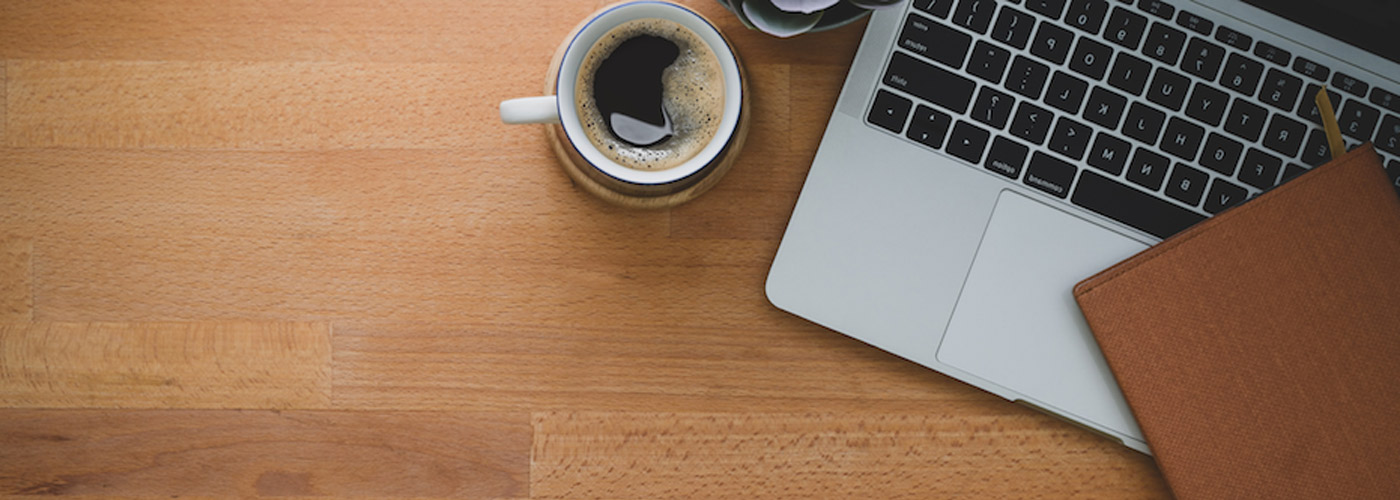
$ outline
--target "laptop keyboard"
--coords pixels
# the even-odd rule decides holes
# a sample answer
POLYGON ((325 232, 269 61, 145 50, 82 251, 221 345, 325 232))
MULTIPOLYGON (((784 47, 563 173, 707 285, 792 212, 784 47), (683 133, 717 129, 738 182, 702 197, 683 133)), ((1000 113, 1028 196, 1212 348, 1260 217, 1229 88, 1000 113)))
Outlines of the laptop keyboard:
POLYGON ((1372 140, 1392 180, 1400 191, 1400 98, 1397 93, 1323 63, 1292 54, 1287 48, 1254 38, 1243 30, 1157 0, 1130 3, 1101 0, 1027 0, 1024 4, 986 0, 914 0, 867 116, 868 122, 920 144, 1163 239, 1331 159, 1313 96, 1325 82, 1349 147, 1372 140))

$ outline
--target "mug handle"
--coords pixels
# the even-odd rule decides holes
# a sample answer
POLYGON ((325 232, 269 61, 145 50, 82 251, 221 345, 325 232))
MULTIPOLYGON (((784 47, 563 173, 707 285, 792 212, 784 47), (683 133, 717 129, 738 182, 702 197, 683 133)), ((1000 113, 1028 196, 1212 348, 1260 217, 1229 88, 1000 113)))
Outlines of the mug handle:
POLYGON ((501 118, 504 123, 509 124, 556 123, 560 121, 558 112, 556 96, 538 96, 512 99, 501 102, 499 108, 501 118))

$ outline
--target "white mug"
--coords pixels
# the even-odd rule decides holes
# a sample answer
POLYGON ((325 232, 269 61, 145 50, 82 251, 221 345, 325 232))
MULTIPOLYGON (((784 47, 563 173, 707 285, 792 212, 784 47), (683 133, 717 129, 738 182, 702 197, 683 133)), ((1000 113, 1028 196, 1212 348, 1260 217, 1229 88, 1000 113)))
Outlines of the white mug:
POLYGON ((500 103, 501 120, 508 124, 545 123, 551 146, 565 170, 580 186, 608 201, 626 206, 652 208, 672 206, 692 199, 714 185, 733 163, 746 136, 748 117, 746 86, 738 57, 723 35, 703 16, 683 6, 663 1, 633 1, 611 5, 590 16, 564 42, 551 65, 546 89, 551 95, 506 100, 500 103), (660 18, 683 26, 698 35, 718 59, 725 87, 722 119, 713 137, 697 154, 676 166, 660 170, 640 170, 627 167, 608 158, 586 136, 575 103, 576 82, 584 57, 603 36, 614 28, 630 20, 660 18))

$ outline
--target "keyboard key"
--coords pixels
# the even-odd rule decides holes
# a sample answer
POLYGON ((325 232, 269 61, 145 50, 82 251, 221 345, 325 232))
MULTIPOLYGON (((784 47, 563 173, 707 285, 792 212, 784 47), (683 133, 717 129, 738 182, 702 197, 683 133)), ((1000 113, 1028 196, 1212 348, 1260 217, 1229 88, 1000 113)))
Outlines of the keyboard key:
POLYGON ((915 0, 914 7, 942 19, 947 17, 954 2, 953 0, 915 0))
POLYGON ((1191 83, 1185 76, 1165 68, 1158 68, 1148 89, 1147 96, 1150 101, 1175 111, 1180 110, 1186 98, 1191 83))
POLYGON ((918 105, 910 122, 906 136, 920 143, 933 148, 941 148, 951 122, 951 117, 947 114, 923 105, 918 105))
POLYGON ((899 43, 900 47, 955 69, 960 68, 971 42, 971 36, 919 15, 911 14, 906 20, 899 43))
POLYGON ((988 153, 985 168, 1012 179, 1019 178, 1026 157, 1029 151, 1027 147, 1001 136, 996 136, 993 141, 992 146, 988 153))
POLYGON ((1205 132, 1202 127, 1191 122, 1176 117, 1172 117, 1169 121, 1164 132, 1161 146, 1162 150, 1187 161, 1194 161, 1202 142, 1205 132))
POLYGON ((949 71, 917 60, 913 57, 897 51, 891 59, 885 75, 884 82, 891 87, 908 92, 920 98, 957 113, 965 112, 976 85, 972 80, 949 71))
POLYGON ((1066 117, 1062 117, 1057 121, 1048 145, 1051 150, 1077 161, 1082 159, 1089 142, 1092 130, 1088 125, 1084 125, 1066 117))
POLYGON ((1330 70, 1328 67, 1307 59, 1300 56, 1295 59, 1292 67, 1294 71, 1306 77, 1319 81, 1326 82, 1330 75, 1330 70))
POLYGON ((1286 112, 1291 111, 1298 98, 1299 92, 1302 88, 1302 79, 1275 69, 1271 68, 1264 79, 1258 97, 1260 101, 1286 112))
POLYGON ((1215 127, 1220 124, 1228 103, 1229 98, 1227 94, 1208 85, 1196 82, 1186 109, 1186 114, 1195 119, 1215 127))
POLYGON ((1108 83, 1114 87, 1136 96, 1141 94, 1150 75, 1151 67, 1150 63, 1127 53, 1119 53, 1109 74, 1108 83))
POLYGON ((1096 80, 1101 79, 1107 70, 1113 52, 1110 47, 1087 37, 1081 37, 1077 43, 1074 53, 1070 60, 1069 66, 1072 70, 1096 80))
POLYGON ((1274 114, 1270 120, 1262 141, 1266 147, 1289 158, 1296 156, 1303 142, 1306 131, 1305 125, 1282 114, 1274 114))
POLYGON ((1160 189, 1171 161, 1166 157, 1141 148, 1137 148, 1129 164, 1126 176, 1128 180, 1154 191, 1160 189))
POLYGON ((947 152, 972 164, 977 164, 981 161, 983 152, 990 136, 987 131, 964 121, 959 120, 954 126, 946 147, 947 152))
POLYGON ((1180 67, 1188 73, 1209 81, 1214 81, 1224 59, 1226 50, 1222 47, 1199 37, 1192 37, 1186 49, 1180 67))
POLYGON ((1284 168, 1282 179, 1279 184, 1286 183, 1296 177, 1306 172, 1308 169, 1301 165, 1294 163, 1288 163, 1284 168))
POLYGON ((1139 8, 1157 17, 1168 20, 1172 19, 1176 9, 1173 5, 1165 2, 1150 0, 1142 0, 1138 5, 1139 8))
POLYGON ((1100 132, 1096 136, 1087 158, 1087 164, 1116 176, 1121 174, 1127 162, 1131 147, 1129 143, 1111 134, 1100 132))
POLYGON ((1341 72, 1334 73, 1332 81, 1332 87, 1359 97, 1365 97, 1366 93, 1369 88, 1369 84, 1341 72))
POLYGON ((1080 177, 1079 183, 1071 199, 1073 203, 1104 216, 1160 238, 1166 238, 1204 220, 1204 216, 1154 196, 1135 189, 1091 171, 1085 171, 1080 177))
POLYGON ((1374 104, 1390 111, 1400 113, 1400 97, 1395 94, 1379 88, 1374 88, 1371 93, 1370 102, 1374 104))
POLYGON ((1178 25, 1204 35, 1210 35, 1214 27, 1214 23, 1197 15, 1183 10, 1178 15, 1176 19, 1178 25))
POLYGON ((1009 130, 1014 135, 1034 144, 1039 145, 1043 143, 1046 136, 1050 129, 1050 125, 1054 115, 1049 111, 1026 102, 1021 102, 1009 130))
POLYGON ((1146 17, 1122 7, 1114 7, 1103 34, 1104 38, 1113 43, 1131 50, 1136 50, 1144 34, 1148 22, 1146 17))
POLYGON ((1155 59, 1169 65, 1175 65, 1185 43, 1186 35, 1183 31, 1173 28, 1163 23, 1153 23, 1146 38, 1142 52, 1150 58, 1155 59))
POLYGON ((1043 15, 1052 19, 1058 19, 1063 11, 1067 0, 1027 0, 1026 7, 1035 13, 1043 15))
POLYGON ((1243 152, 1243 145, 1239 142, 1212 131, 1206 139, 1204 149, 1199 161, 1201 165, 1228 176, 1233 176, 1237 168, 1243 152))
MULTIPOLYGON (((1322 126, 1319 109, 1316 104, 1315 97, 1321 86, 1314 84, 1308 84, 1302 93, 1296 115, 1313 125, 1322 126)), ((1339 110, 1342 103, 1342 98, 1340 94, 1330 89, 1327 92, 1335 112, 1339 110)))
POLYGON ((1313 129, 1309 135, 1302 152, 1301 159, 1306 164, 1314 167, 1319 166, 1331 160, 1330 149, 1326 136, 1325 131, 1321 129, 1313 129))
POLYGON ((1166 185, 1165 193, 1170 197, 1188 205, 1195 206, 1199 204, 1205 191, 1206 184, 1209 180, 1209 175, 1202 171, 1178 162, 1173 169, 1171 176, 1166 185))
POLYGON ((1396 186, 1398 192, 1400 189, 1400 160, 1390 160, 1384 167, 1390 179, 1392 184, 1396 186))
POLYGON ((1215 39, 1227 45, 1243 51, 1249 51, 1253 43, 1251 37, 1224 26, 1221 26, 1217 29, 1215 39))
POLYGON ((1218 178, 1213 181, 1204 203, 1204 210, 1211 214, 1216 214, 1240 203, 1246 199, 1248 192, 1245 188, 1223 179, 1218 178))
POLYGON ((1088 90, 1088 84, 1079 79, 1060 71, 1056 71, 1050 82, 1043 101, 1050 106, 1070 114, 1077 114, 1088 90))
POLYGON ((1103 0, 1072 0, 1064 17, 1064 22, 1074 28, 1093 34, 1097 34, 1109 7, 1108 3, 1103 0))
POLYGON ((1385 152, 1395 155, 1400 155, 1400 118, 1395 115, 1386 114, 1382 120, 1377 132, 1374 142, 1377 148, 1385 152))
POLYGON ((1258 82, 1262 74, 1263 64, 1259 62, 1237 54, 1230 54, 1219 82, 1227 88, 1248 96, 1253 96, 1258 82))
POLYGON ((1112 130, 1117 129, 1119 121, 1127 105, 1127 100, 1122 96, 1100 87, 1095 87, 1091 92, 1083 113, 1084 118, 1094 123, 1112 130))
POLYGON ((1002 128, 1010 117, 1014 103, 1014 98, 989 87, 983 86, 979 92, 977 100, 969 113, 972 118, 982 123, 998 129, 1002 128))
POLYGON ((1008 6, 1003 6, 1000 10, 996 23, 990 35, 994 39, 1018 49, 1024 49, 1029 40, 1036 21, 1034 17, 1029 14, 1008 6))
POLYGON ((1068 197, 1070 187, 1074 180, 1078 169, 1071 164, 1038 151, 1032 154, 1023 183, 1049 193, 1060 198, 1068 197))
POLYGON ((1262 107, 1238 98, 1234 99, 1224 126, 1225 130, 1249 142, 1258 141, 1269 112, 1262 107))
POLYGON ((960 0, 954 12, 952 19, 953 23, 980 34, 987 32, 997 6, 995 0, 960 0))
POLYGON ((1278 158, 1253 148, 1250 148, 1245 155, 1244 161, 1237 178, 1242 181, 1260 190, 1266 190, 1275 186, 1283 162, 1278 158))
POLYGON ((1010 59, 1010 52, 1004 48, 982 41, 978 41, 967 64, 966 72, 995 84, 999 83, 1010 59))
POLYGON ((1361 141, 1370 141, 1375 130, 1376 124, 1380 114, 1379 110, 1356 99, 1348 99, 1343 107, 1338 119, 1341 130, 1343 134, 1361 141))
POLYGON ((1291 60, 1291 53, 1285 50, 1262 41, 1255 44, 1254 54, 1262 59, 1287 68, 1291 60))
POLYGON ((1032 99, 1038 99, 1049 74, 1049 68, 1041 63, 1022 56, 1017 56, 1013 62, 1004 84, 1007 89, 1032 99))
POLYGON ((1052 23, 1042 22, 1037 30, 1035 38, 1030 49, 1032 54, 1056 64, 1062 64, 1068 55, 1075 36, 1073 33, 1052 23))
POLYGON ((1164 113, 1138 102, 1133 102, 1130 108, 1123 126, 1124 134, 1149 146, 1155 145, 1165 119, 1164 113))
POLYGON ((901 132, 910 109, 912 105, 911 101, 885 90, 878 90, 867 119, 868 122, 896 133, 901 132))

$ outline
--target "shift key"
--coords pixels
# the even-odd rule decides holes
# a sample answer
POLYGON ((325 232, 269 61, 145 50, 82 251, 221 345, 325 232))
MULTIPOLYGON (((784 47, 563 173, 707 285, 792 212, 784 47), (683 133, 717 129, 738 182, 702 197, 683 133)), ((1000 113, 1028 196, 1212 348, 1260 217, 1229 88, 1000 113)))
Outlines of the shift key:
POLYGON ((972 99, 975 83, 971 80, 939 67, 923 62, 903 53, 897 53, 892 56, 884 78, 885 85, 911 94, 939 106, 957 113, 964 113, 972 99))

